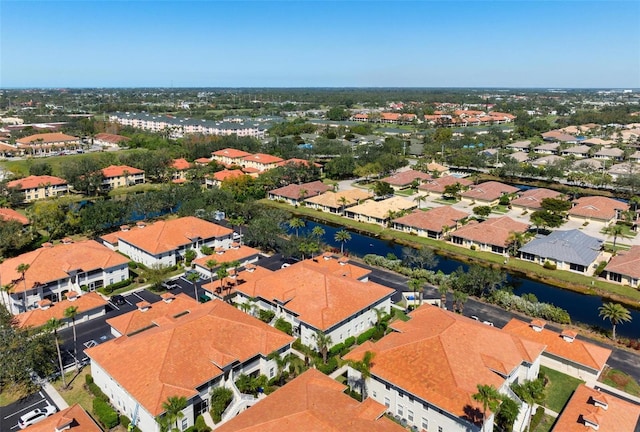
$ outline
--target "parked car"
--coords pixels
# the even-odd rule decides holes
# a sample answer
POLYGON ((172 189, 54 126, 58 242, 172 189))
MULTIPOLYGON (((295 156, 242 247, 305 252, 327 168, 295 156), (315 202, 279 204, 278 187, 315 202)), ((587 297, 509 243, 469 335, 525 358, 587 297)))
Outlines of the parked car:
POLYGON ((166 289, 167 290, 172 290, 176 288, 178 288, 178 284, 174 281, 166 281, 161 284, 162 288, 166 289))
POLYGON ((201 303, 205 303, 211 301, 211 298, 208 296, 204 294, 199 296, 199 302, 201 303))
POLYGON ((19 429, 24 429, 29 426, 34 424, 57 412, 57 408, 52 405, 48 405, 41 409, 37 408, 27 413, 20 417, 18 424, 19 429))
POLYGON ((114 305, 118 306, 123 305, 127 303, 125 298, 121 295, 115 295, 111 297, 111 301, 114 305))

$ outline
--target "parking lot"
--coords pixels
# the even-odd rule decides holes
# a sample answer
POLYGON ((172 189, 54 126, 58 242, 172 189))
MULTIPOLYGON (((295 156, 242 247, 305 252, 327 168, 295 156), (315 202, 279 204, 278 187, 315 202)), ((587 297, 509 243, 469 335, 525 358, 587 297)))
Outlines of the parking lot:
POLYGON ((0 431, 4 432, 20 430, 18 426, 18 421, 21 416, 35 409, 39 408, 41 409, 48 405, 56 406, 44 391, 41 390, 14 403, 0 408, 0 431))

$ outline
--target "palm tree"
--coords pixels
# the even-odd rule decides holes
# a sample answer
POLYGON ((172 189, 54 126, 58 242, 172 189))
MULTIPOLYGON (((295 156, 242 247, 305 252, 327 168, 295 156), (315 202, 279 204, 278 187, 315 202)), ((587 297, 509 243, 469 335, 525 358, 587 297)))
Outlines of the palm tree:
POLYGON ((366 350, 361 361, 350 361, 349 365, 361 373, 360 383, 362 395, 362 400, 366 399, 367 395, 367 389, 366 385, 367 381, 371 376, 371 368, 373 365, 373 358, 375 357, 375 353, 366 350))
MULTIPOLYGON (((545 398, 544 381, 540 378, 530 381, 526 381, 521 384, 513 384, 512 389, 517 396, 532 410, 535 403, 541 403, 545 398)), ((531 415, 527 415, 528 421, 526 430, 530 430, 531 415)))
POLYGON ((438 292, 440 293, 441 297, 441 306, 442 308, 446 308, 446 302, 447 298, 446 297, 449 290, 449 283, 448 279, 446 279, 442 281, 442 282, 438 287, 438 292))
POLYGON ((68 306, 64 311, 64 317, 71 319, 72 323, 73 334, 74 342, 74 355, 75 359, 76 369, 78 369, 77 350, 77 337, 76 333, 75 320, 78 313, 78 306, 68 306))
POLYGON ((30 266, 29 264, 22 263, 17 266, 16 271, 21 274, 21 280, 22 278, 24 284, 23 303, 24 310, 26 313, 27 308, 27 304, 26 300, 27 294, 27 284, 25 276, 26 272, 29 270, 30 266))
POLYGON ((507 244, 510 250, 512 256, 516 256, 518 251, 525 241, 525 233, 512 231, 509 234, 507 238, 507 244))
POLYGON ((330 335, 325 335, 322 331, 318 331, 313 335, 313 339, 315 340, 318 351, 322 356, 324 365, 327 363, 327 357, 330 345, 332 344, 332 339, 330 335))
POLYGON ((342 255, 344 252, 344 245, 346 242, 351 240, 351 236, 349 232, 343 229, 340 229, 342 230, 336 232, 333 239, 341 244, 341 249, 340 251, 342 255))
POLYGON ((341 213, 344 213, 346 206, 349 202, 349 201, 343 194, 338 200, 342 207, 341 213))
POLYGON ((295 229, 296 235, 297 238, 299 235, 299 228, 301 228, 305 226, 305 222, 301 219, 296 217, 294 217, 290 219, 289 223, 289 227, 293 229, 295 229))
POLYGON ((163 411, 165 409, 166 414, 164 418, 166 419, 166 424, 161 424, 161 429, 163 432, 174 431, 179 431, 178 420, 184 417, 183 409, 187 407, 187 400, 185 397, 171 396, 162 404, 163 411), (175 424, 175 428, 171 427, 175 424))
POLYGON ((453 300, 454 302, 453 307, 454 311, 456 311, 462 315, 463 311, 464 305, 468 298, 468 294, 462 291, 458 290, 454 290, 453 293, 453 300))
POLYGON ((417 194, 414 198, 413 201, 417 203, 418 205, 418 209, 422 208, 421 207, 421 202, 425 201, 426 200, 426 196, 421 194, 417 194))
POLYGON ((244 218, 241 216, 239 216, 235 218, 228 218, 228 222, 233 226, 231 227, 238 227, 239 229, 240 240, 239 242, 241 246, 242 244, 242 225, 246 222, 244 218))
POLYGON ((54 333, 54 341, 55 341, 59 364, 63 387, 67 388, 66 380, 64 372, 61 354, 60 347, 60 341, 58 335, 58 329, 61 325, 60 319, 52 318, 47 321, 46 328, 54 333))
POLYGON ((312 236, 313 236, 319 239, 320 238, 324 235, 326 231, 320 226, 315 226, 312 230, 312 236))
POLYGON ((228 270, 228 264, 224 262, 218 269, 216 273, 217 277, 220 282, 220 287, 222 293, 224 289, 224 282, 225 278, 229 276, 228 270))
POLYGON ((611 322, 612 326, 612 336, 613 340, 616 340, 616 326, 621 323, 631 321, 631 316, 629 311, 625 307, 620 304, 611 302, 603 304, 599 309, 599 314, 603 319, 607 319, 611 322))
POLYGON ((614 224, 609 226, 603 231, 609 236, 613 236, 613 247, 615 253, 615 251, 617 238, 619 237, 624 238, 628 238, 628 236, 625 232, 623 226, 618 224, 614 224))
POLYGON ((199 278, 199 276, 196 272, 192 272, 187 275, 187 280, 193 284, 195 300, 198 300, 197 288, 197 284, 196 284, 199 278))
POLYGON ((281 356, 277 351, 273 351, 267 358, 269 360, 274 360, 276 364, 278 381, 279 385, 282 386, 284 378, 283 373, 287 365, 288 361, 288 356, 281 356))
POLYGON ((414 294, 414 301, 419 298, 419 305, 422 305, 422 293, 424 290, 424 283, 425 281, 421 279, 410 279, 408 282, 409 287, 410 287, 414 294), (418 298, 418 294, 419 292, 419 296, 418 298))
POLYGON ((213 274, 213 270, 218 264, 218 262, 214 259, 210 259, 205 262, 205 265, 210 272, 210 282, 212 282, 213 274))
POLYGON ((481 403, 483 407, 483 418, 482 429, 484 432, 484 427, 486 422, 487 410, 496 411, 499 406, 501 399, 500 395, 497 390, 493 385, 484 385, 478 384, 477 387, 478 392, 472 395, 473 400, 481 403))

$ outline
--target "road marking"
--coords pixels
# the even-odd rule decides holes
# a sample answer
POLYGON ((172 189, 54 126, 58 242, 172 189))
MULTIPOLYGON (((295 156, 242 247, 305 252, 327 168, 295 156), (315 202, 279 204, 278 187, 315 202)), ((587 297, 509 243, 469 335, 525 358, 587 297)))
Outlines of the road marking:
POLYGON ((136 296, 143 301, 147 301, 145 299, 136 293, 135 292, 132 294, 136 296))
POLYGON ((43 397, 43 400, 41 400, 30 405, 29 406, 24 408, 5 417, 4 418, 5 420, 18 414, 35 406, 44 402, 48 402, 43 397))
POLYGON ((120 310, 120 308, 115 305, 115 304, 110 301, 109 302, 115 309, 120 310))

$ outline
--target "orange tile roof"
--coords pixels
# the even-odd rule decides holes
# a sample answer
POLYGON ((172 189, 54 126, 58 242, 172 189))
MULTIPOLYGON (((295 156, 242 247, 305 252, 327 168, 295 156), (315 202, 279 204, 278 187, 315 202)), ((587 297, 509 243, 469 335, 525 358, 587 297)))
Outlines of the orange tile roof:
POLYGON ((493 181, 489 181, 473 186, 469 190, 462 193, 461 195, 469 199, 479 199, 487 201, 492 201, 498 199, 504 194, 508 194, 518 192, 518 188, 502 183, 493 181))
POLYGON ((70 135, 54 132, 56 133, 45 133, 32 135, 18 139, 16 142, 22 144, 38 144, 38 142, 42 142, 43 144, 59 142, 70 141, 78 141, 78 138, 70 135))
POLYGON ((0 208, 0 220, 7 221, 15 221, 19 222, 24 225, 28 225, 30 222, 28 218, 16 211, 12 209, 8 208, 0 208))
POLYGON ((276 164, 283 161, 283 159, 276 156, 271 155, 262 153, 258 153, 254 154, 250 154, 242 159, 246 161, 251 161, 264 164, 276 164))
POLYGON ((297 315, 300 320, 323 332, 376 302, 392 295, 396 291, 373 282, 364 282, 357 280, 371 272, 353 265, 343 265, 332 259, 326 260, 321 257, 314 260, 305 260, 256 280, 252 280, 238 285, 236 289, 250 297, 259 297, 272 302, 276 301, 283 304, 286 309, 297 315))
POLYGON ((166 296, 168 301, 163 300, 150 304, 148 309, 144 312, 139 309, 117 316, 106 321, 108 324, 122 335, 128 335, 154 325, 159 318, 168 316, 173 317, 180 313, 189 312, 200 303, 183 293, 176 295, 170 294, 170 296, 166 296))
POLYGON ((246 175, 243 171, 238 169, 232 170, 228 170, 224 170, 215 172, 216 173, 211 174, 211 177, 216 180, 220 182, 222 182, 228 179, 240 177, 246 175))
POLYGON ((409 169, 384 178, 380 180, 394 186, 406 186, 411 184, 414 180, 418 180, 419 183, 424 180, 428 180, 432 178, 431 174, 422 173, 424 172, 409 169))
POLYGON ((175 169, 180 171, 183 170, 187 170, 191 168, 191 164, 185 159, 184 158, 180 158, 172 161, 171 167, 175 169))
POLYGON ((598 196, 585 196, 573 201, 574 205, 569 211, 569 215, 608 220, 614 218, 616 215, 616 210, 625 211, 629 209, 629 205, 623 202, 610 198, 598 196))
POLYGON ((620 250, 609 262, 605 268, 605 271, 640 279, 640 246, 635 245, 631 247, 628 251, 620 250))
POLYGON ((605 365, 612 351, 588 342, 576 339, 572 342, 566 342, 559 333, 543 328, 540 332, 533 330, 529 324, 514 318, 513 317, 502 330, 519 337, 533 341, 547 346, 544 351, 557 357, 563 358, 595 370, 600 371, 605 365))
POLYGON ((514 205, 537 210, 542 208, 541 205, 542 200, 548 198, 558 198, 562 195, 560 192, 544 188, 534 188, 526 191, 519 195, 519 197, 512 200, 510 204, 514 205))
POLYGON ((299 165, 310 166, 312 165, 319 168, 323 165, 303 159, 297 158, 291 158, 278 163, 278 166, 284 166, 290 164, 299 165))
POLYGON ((491 218, 479 223, 475 223, 471 222, 455 231, 452 235, 458 237, 475 242, 485 244, 503 247, 507 247, 509 237, 512 232, 524 233, 529 228, 528 224, 516 221, 506 216, 496 218, 491 218))
POLYGON ((142 174, 145 172, 139 169, 124 165, 114 166, 116 165, 111 165, 101 170, 104 177, 107 178, 111 178, 124 176, 126 171, 130 175, 142 174))
POLYGON ((74 432, 102 432, 102 430, 88 414, 84 410, 78 403, 73 405, 24 429, 26 432, 56 432, 56 430, 74 432), (68 425, 67 429, 63 428, 68 425))
POLYGON ((102 141, 106 141, 114 144, 118 144, 121 142, 131 141, 129 140, 132 139, 128 137, 115 134, 102 133, 95 135, 95 139, 101 140, 102 141))
POLYGON ((202 157, 204 158, 199 158, 194 160, 196 161, 193 162, 200 164, 206 164, 204 165, 211 163, 212 161, 211 159, 202 157))
POLYGON ((341 202, 343 196, 346 201, 346 205, 354 204, 361 200, 365 200, 372 197, 367 191, 359 189, 351 189, 337 192, 328 191, 322 194, 306 199, 305 201, 332 208, 341 208, 343 204, 341 202))
POLYGON ((286 186, 272 190, 267 193, 270 195, 279 196, 296 200, 301 199, 301 192, 306 191, 304 198, 312 197, 318 195, 327 191, 332 188, 320 181, 311 182, 302 184, 290 184, 286 186))
POLYGON ((222 369, 236 362, 242 363, 260 354, 266 357, 272 352, 291 344, 295 339, 222 301, 214 300, 192 308, 191 313, 177 317, 167 316, 159 326, 132 336, 123 336, 86 350, 86 354, 103 369, 154 417, 163 412, 162 404, 170 396, 191 398, 197 393, 196 388, 222 374, 222 369))
POLYGON ((405 429, 384 416, 385 406, 369 398, 363 402, 359 402, 344 393, 346 386, 328 377, 315 369, 310 369, 299 376, 258 403, 216 429, 222 432, 278 432, 282 431, 337 432, 401 432, 405 429))
POLYGON ((453 185, 457 183, 463 186, 469 186, 473 184, 473 182, 467 179, 463 178, 459 178, 452 176, 445 176, 435 179, 433 179, 422 184, 417 188, 420 190, 424 190, 439 193, 443 193, 446 186, 453 185))
POLYGON ((29 264, 29 269, 25 272, 26 285, 30 289, 37 285, 68 278, 71 271, 76 271, 88 272, 93 270, 110 268, 128 263, 128 259, 93 240, 89 240, 76 243, 60 244, 53 246, 43 246, 33 251, 25 253, 16 257, 7 259, 0 264, 0 273, 4 284, 15 281, 14 285, 10 292, 22 292, 24 288, 23 276, 15 270, 21 264, 29 264))
POLYGON ((231 229, 191 216, 174 219, 158 221, 145 226, 142 228, 138 227, 125 231, 119 231, 108 234, 102 237, 102 239, 114 245, 118 240, 122 240, 154 255, 165 252, 171 251, 181 246, 192 243, 192 239, 196 238, 205 239, 222 237, 230 235, 233 231, 231 229))
POLYGON ((559 416, 552 430, 559 432, 583 432, 593 430, 585 425, 584 419, 596 422, 602 432, 633 432, 636 428, 640 414, 640 406, 628 402, 609 394, 605 394, 581 384, 576 389, 568 403, 559 416), (595 400, 608 403, 607 409, 595 405, 595 400))
POLYGON ((350 360, 361 360, 366 350, 375 354, 371 371, 372 376, 393 384, 426 401, 457 416, 466 417, 466 406, 483 409, 471 396, 477 392, 477 385, 492 385, 498 388, 506 381, 499 374, 508 375, 524 362, 532 363, 542 353, 544 346, 509 334, 497 328, 488 326, 460 315, 429 305, 423 305, 410 314, 411 319, 406 322, 394 322, 392 326, 396 331, 387 335, 375 343, 368 342, 357 347, 343 358, 350 360))
POLYGON ((51 318, 55 318, 59 320, 65 320, 64 311, 69 307, 73 306, 78 308, 79 314, 102 307, 103 309, 108 303, 101 296, 94 292, 90 292, 83 295, 75 296, 75 300, 71 301, 67 299, 57 303, 53 303, 46 309, 33 309, 15 316, 19 327, 32 327, 36 328, 45 325, 51 318))
POLYGON ((199 258, 193 261, 193 264, 199 265, 206 269, 206 262, 209 260, 215 260, 219 264, 231 262, 236 260, 240 261, 245 260, 260 254, 260 250, 243 245, 236 249, 235 248, 223 249, 219 252, 212 255, 199 258))
POLYGON ((411 213, 405 216, 395 219, 394 222, 399 224, 424 230, 428 230, 434 232, 442 232, 444 227, 455 227, 460 220, 470 215, 467 213, 445 205, 445 206, 435 208, 426 211, 420 210, 415 210, 411 213))
POLYGON ((251 153, 247 152, 237 149, 229 148, 224 149, 220 150, 213 152, 212 151, 212 155, 220 157, 237 158, 243 158, 251 155, 251 153))
POLYGON ((14 188, 20 186, 20 190, 24 190, 42 187, 49 185, 52 186, 63 185, 67 184, 66 180, 54 176, 44 175, 42 176, 29 176, 24 178, 11 181, 7 183, 7 187, 14 188))

